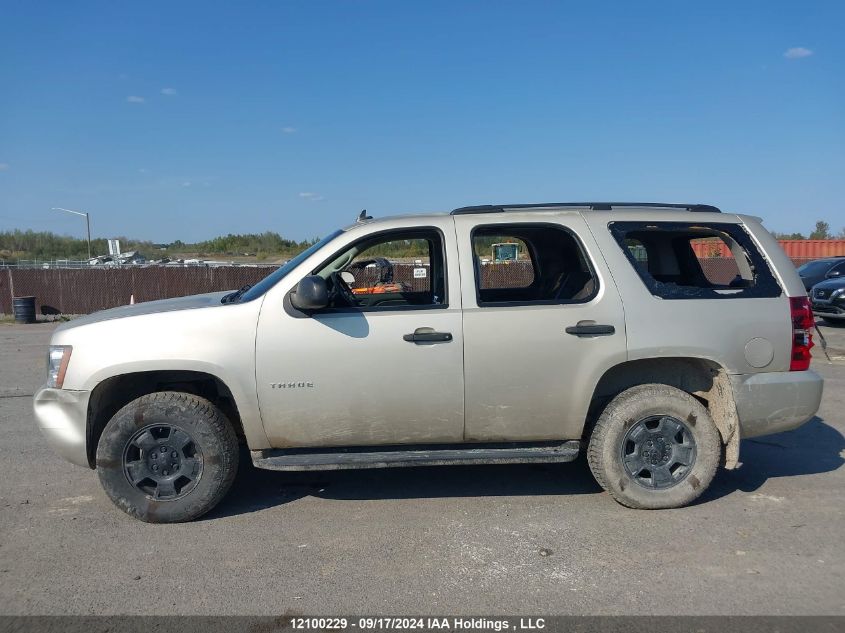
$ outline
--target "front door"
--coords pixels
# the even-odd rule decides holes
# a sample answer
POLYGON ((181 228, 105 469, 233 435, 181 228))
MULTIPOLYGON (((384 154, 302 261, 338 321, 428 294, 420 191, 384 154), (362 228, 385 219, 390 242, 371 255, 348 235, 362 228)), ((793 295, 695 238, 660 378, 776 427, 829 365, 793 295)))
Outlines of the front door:
POLYGON ((259 320, 256 344, 256 377, 261 414, 267 436, 275 447, 318 446, 362 446, 404 444, 449 443, 462 441, 464 424, 463 340, 456 243, 451 217, 427 226, 370 233, 332 253, 312 272, 326 278, 332 295, 329 308, 307 316, 266 299, 259 320))
POLYGON ((471 215, 455 217, 462 267, 464 315, 466 441, 520 441, 580 439, 592 393, 601 375, 611 366, 626 360, 626 340, 623 309, 617 289, 582 217, 578 213, 556 215, 539 222, 533 213, 506 213, 489 219, 471 215))

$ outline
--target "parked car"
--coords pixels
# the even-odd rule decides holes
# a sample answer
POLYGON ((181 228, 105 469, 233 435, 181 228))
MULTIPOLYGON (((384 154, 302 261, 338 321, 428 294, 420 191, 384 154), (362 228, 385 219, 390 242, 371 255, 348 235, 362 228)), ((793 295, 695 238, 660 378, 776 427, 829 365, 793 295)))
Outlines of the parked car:
POLYGON ((808 293, 813 286, 827 279, 845 277, 845 256, 837 256, 812 261, 804 264, 798 268, 798 273, 808 293))
POLYGON ((823 380, 810 369, 813 317, 800 276, 776 242, 755 217, 724 213, 712 206, 633 203, 563 203, 559 204, 465 207, 448 213, 360 220, 326 237, 248 289, 132 305, 104 311, 65 323, 55 331, 49 348, 47 385, 34 396, 35 417, 49 443, 69 461, 95 469, 106 493, 120 509, 146 522, 190 521, 213 508, 226 495, 238 469, 239 443, 246 443, 255 467, 282 471, 429 465, 572 461, 583 451, 596 480, 618 503, 635 508, 675 508, 692 502, 709 486, 720 464, 730 469, 738 464, 740 439, 795 429, 816 414, 822 394, 823 380), (399 253, 404 248, 429 262, 411 290, 356 294, 351 264, 379 253, 399 253), (477 259, 490 243, 520 243, 532 273, 519 280, 482 274, 477 259), (717 271, 701 264, 692 243, 725 243, 735 258, 721 260, 717 271))
POLYGON ((814 285, 810 293, 813 313, 829 325, 845 325, 845 276, 826 280, 814 285))

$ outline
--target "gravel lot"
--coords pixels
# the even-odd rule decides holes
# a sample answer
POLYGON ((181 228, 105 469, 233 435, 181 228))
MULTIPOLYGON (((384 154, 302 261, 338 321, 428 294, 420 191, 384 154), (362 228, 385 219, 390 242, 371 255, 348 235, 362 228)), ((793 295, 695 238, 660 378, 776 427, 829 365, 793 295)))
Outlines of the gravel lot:
POLYGON ((43 379, 45 350, 53 325, 0 325, 0 473, 0 614, 119 614, 442 613, 469 614, 845 614, 845 328, 823 328, 836 361, 829 365, 819 352, 813 365, 827 380, 820 416, 796 431, 742 442, 742 469, 721 472, 703 500, 687 509, 653 512, 628 510, 616 504, 595 485, 584 464, 430 468, 297 474, 265 472, 243 465, 233 491, 213 513, 192 524, 155 526, 137 522, 110 505, 92 471, 70 465, 48 450, 33 421, 30 396, 43 379))

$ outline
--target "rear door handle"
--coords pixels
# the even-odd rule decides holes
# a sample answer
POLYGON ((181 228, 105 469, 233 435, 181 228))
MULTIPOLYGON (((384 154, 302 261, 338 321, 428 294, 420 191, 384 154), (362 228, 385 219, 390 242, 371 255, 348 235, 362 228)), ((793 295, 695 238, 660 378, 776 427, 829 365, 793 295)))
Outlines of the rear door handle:
POLYGON ((611 325, 596 324, 594 321, 580 321, 574 326, 570 326, 565 328, 566 333, 579 337, 602 336, 611 335, 615 333, 615 327, 611 325))
POLYGON ((441 342, 449 342, 454 338, 450 332, 437 332, 432 328, 426 327, 416 328, 413 334, 406 334, 402 336, 404 341, 416 343, 441 342))

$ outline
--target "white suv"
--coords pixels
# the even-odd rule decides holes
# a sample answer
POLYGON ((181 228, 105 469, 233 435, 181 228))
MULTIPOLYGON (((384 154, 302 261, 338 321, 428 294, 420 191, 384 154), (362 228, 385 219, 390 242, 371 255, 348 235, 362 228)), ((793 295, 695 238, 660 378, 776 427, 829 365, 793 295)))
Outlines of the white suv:
POLYGON ((448 213, 373 219, 366 217, 322 240, 249 289, 125 306, 76 319, 56 329, 50 348, 48 384, 34 396, 35 417, 50 443, 70 461, 96 469, 107 493, 121 509, 146 522, 186 521, 209 511, 224 496, 237 472, 240 442, 247 445, 254 466, 279 470, 325 469, 506 462, 559 462, 572 460, 584 449, 598 482, 620 503, 636 508, 663 508, 687 505, 708 487, 720 463, 731 469, 737 464, 740 438, 793 429, 812 417, 820 404, 822 380, 810 367, 812 313, 806 293, 791 262, 756 217, 723 213, 711 206, 628 203, 567 203, 470 207, 448 213), (510 245, 506 256, 497 257, 492 245, 510 245))

